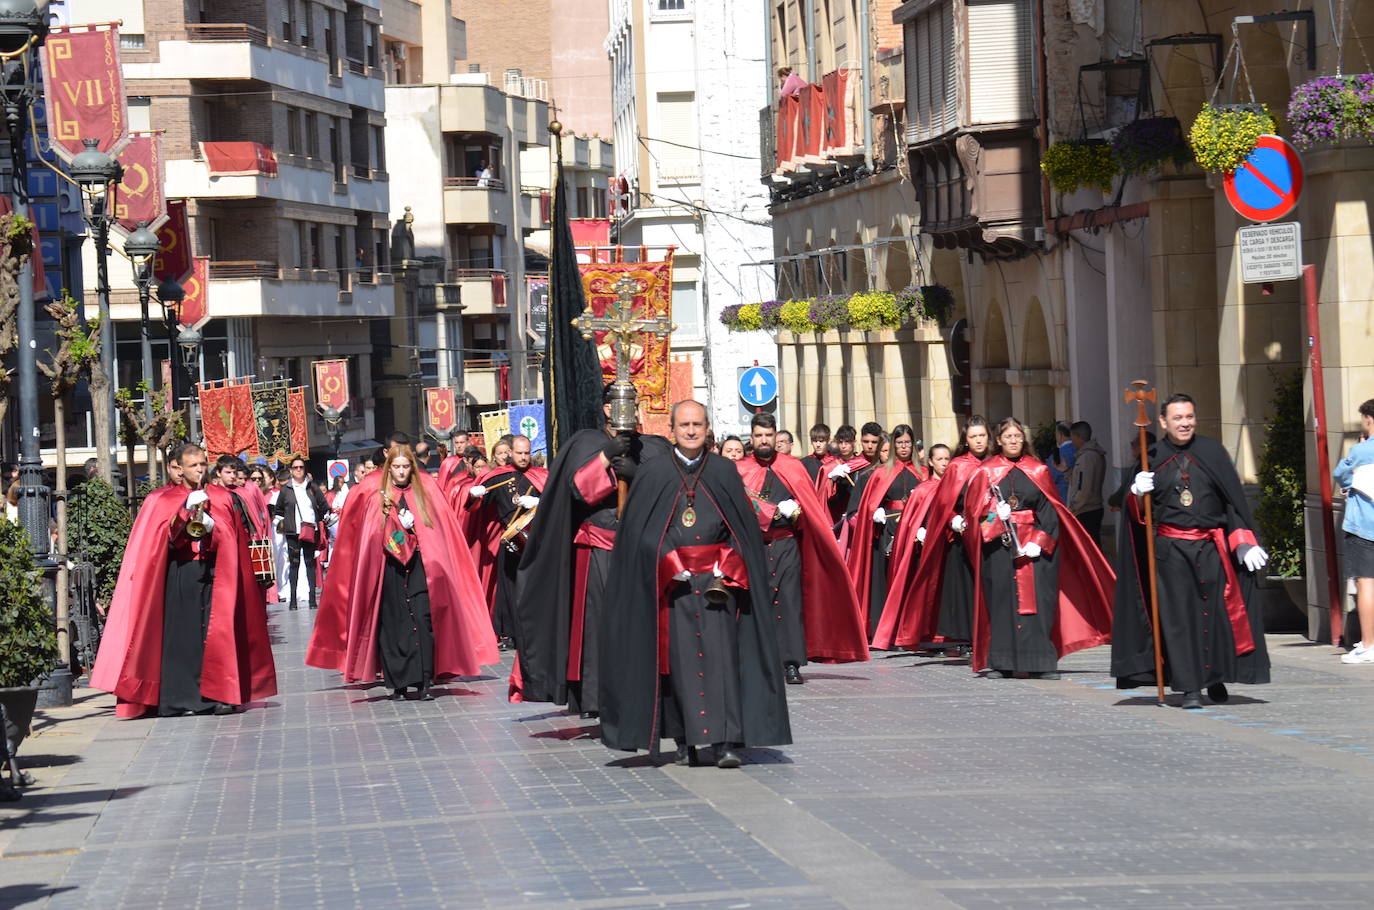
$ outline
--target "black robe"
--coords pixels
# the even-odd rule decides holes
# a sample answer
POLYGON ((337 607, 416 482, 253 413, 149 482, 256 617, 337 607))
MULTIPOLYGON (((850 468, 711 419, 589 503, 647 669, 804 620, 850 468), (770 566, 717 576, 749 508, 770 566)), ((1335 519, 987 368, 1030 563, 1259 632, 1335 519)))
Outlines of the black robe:
MULTIPOLYGON (((495 570, 496 580, 495 601, 493 611, 493 625, 497 636, 515 638, 517 631, 512 615, 513 605, 516 595, 516 578, 521 556, 510 552, 503 542, 498 546, 495 570)), ((541 495, 525 472, 512 470, 510 474, 492 479, 493 486, 483 496, 484 504, 492 506, 501 525, 508 526, 519 507, 515 500, 524 495, 541 495)))
POLYGON ((813 484, 817 484, 822 464, 822 459, 814 455, 808 455, 799 459, 802 463, 813 484))
MULTIPOLYGON (((377 640, 379 663, 385 684, 394 690, 426 686, 434 679, 434 634, 427 579, 417 540, 415 551, 404 565, 388 551, 384 564, 377 630, 377 640)), ((397 508, 408 508, 407 497, 402 493, 397 508)))
MULTIPOLYGON (((868 615, 868 635, 872 638, 879 624, 889 591, 890 554, 899 526, 900 512, 893 511, 886 516, 882 529, 872 535, 868 615)), ((901 470, 893 479, 884 496, 884 502, 895 500, 905 501, 921 480, 907 470, 901 470)), ((875 473, 868 469, 855 488, 851 497, 849 511, 856 512, 868 481, 875 473)), ((873 516, 871 512, 867 515, 855 515, 855 521, 872 521, 873 516)))
MULTIPOLYGON (((520 557, 513 614, 522 677, 521 694, 524 700, 566 705, 577 711, 597 711, 598 619, 610 563, 610 551, 594 549, 589 564, 583 625, 582 679, 571 685, 567 678, 575 580, 574 538, 585 521, 601 528, 619 529, 615 495, 607 502, 589 504, 582 499, 573 482, 578 470, 598 455, 609 439, 603 430, 581 430, 564 443, 552 464, 536 516, 529 526, 529 540, 520 557)), ((662 437, 634 434, 629 457, 638 462, 667 453, 669 445, 662 437)))
POLYGON ((600 706, 602 741, 613 750, 657 749, 660 737, 673 735, 688 710, 676 693, 686 693, 687 700, 708 699, 694 710, 708 712, 706 723, 696 726, 703 714, 690 715, 694 725, 684 731, 689 743, 735 741, 748 746, 784 745, 792 741, 780 661, 768 600, 767 561, 758 522, 733 463, 705 452, 694 497, 698 524, 683 530, 681 520, 684 504, 681 461, 675 453, 646 462, 634 482, 612 556, 612 567, 600 629, 600 706), (683 631, 694 637, 692 613, 711 613, 709 628, 696 630, 734 640, 729 654, 703 648, 699 652, 708 663, 685 680, 659 677, 658 641, 660 604, 657 577, 659 560, 677 546, 680 529, 705 538, 708 529, 735 550, 743 561, 751 581, 747 596, 733 596, 726 610, 703 607, 700 591, 710 578, 695 575, 689 583, 676 583, 669 597, 669 656, 683 657, 683 631), (722 716, 721 698, 736 697, 737 717, 722 716), (690 689, 689 682, 706 679, 707 666, 714 677, 711 688, 690 689), (731 630, 718 620, 737 610, 731 630))
MULTIPOLYGON (((987 663, 994 670, 1036 672, 1055 671, 1059 655, 1051 636, 1058 611, 1058 565, 1054 553, 1044 553, 1031 561, 1037 611, 1033 614, 1019 614, 1019 591, 1014 573, 1014 552, 998 537, 983 543, 980 577, 988 615, 990 636, 987 663)), ((1052 538, 1058 538, 1059 522, 1057 513, 1040 488, 1019 469, 1013 468, 998 486, 1005 500, 1017 503, 1016 510, 1032 510, 1035 514, 1035 528, 1052 538)), ((1024 541, 1027 529, 1017 525, 1019 539, 1024 541)))
POLYGON ((201 712, 214 706, 201 696, 201 677, 206 637, 209 631, 214 578, 214 552, 196 553, 193 542, 182 532, 172 538, 167 565, 162 634, 162 673, 158 708, 161 715, 175 715, 185 712, 201 712))
MULTIPOLYGON (((1263 633, 1263 608, 1255 589, 1254 574, 1244 569, 1230 548, 1224 558, 1232 561, 1254 649, 1245 655, 1236 655, 1233 630, 1224 601, 1225 573, 1221 554, 1211 540, 1183 540, 1156 534, 1155 543, 1166 682, 1176 691, 1198 691, 1217 682, 1269 683, 1270 665, 1263 633)), ((1162 439, 1149 449, 1149 463, 1155 470, 1155 489, 1151 494, 1154 522, 1184 528, 1221 528, 1228 538, 1234 533, 1255 532, 1239 477, 1227 450, 1215 439, 1197 436, 1184 448, 1162 439), (1191 504, 1183 506, 1185 487, 1191 494, 1191 504)), ((1118 562, 1111 668, 1120 689, 1155 684, 1149 601, 1141 581, 1147 569, 1127 552, 1118 562)))
MULTIPOLYGON (((802 556, 798 540, 792 535, 779 537, 764 544, 768 562, 770 610, 774 618, 781 658, 784 664, 806 665, 807 654, 802 593, 802 556)), ((793 498, 789 489, 770 467, 766 470, 764 488, 759 492, 760 498, 774 504, 793 498)), ((772 528, 791 528, 790 523, 776 512, 772 521, 772 528)))

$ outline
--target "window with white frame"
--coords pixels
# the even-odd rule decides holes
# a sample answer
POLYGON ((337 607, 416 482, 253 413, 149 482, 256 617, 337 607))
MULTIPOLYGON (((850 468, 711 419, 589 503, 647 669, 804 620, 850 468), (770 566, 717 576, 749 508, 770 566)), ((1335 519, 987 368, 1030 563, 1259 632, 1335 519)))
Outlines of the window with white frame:
POLYGON ((676 327, 673 336, 678 341, 700 340, 702 334, 702 318, 698 286, 695 280, 683 281, 673 281, 672 302, 672 317, 676 327))
POLYGON ((695 118, 695 92, 662 92, 657 94, 658 123, 655 136, 648 141, 649 150, 656 162, 659 180, 666 182, 679 182, 696 180, 699 176, 699 159, 695 118))
POLYGON ((691 5, 690 0, 649 0, 651 17, 656 20, 689 18, 691 11, 691 5))

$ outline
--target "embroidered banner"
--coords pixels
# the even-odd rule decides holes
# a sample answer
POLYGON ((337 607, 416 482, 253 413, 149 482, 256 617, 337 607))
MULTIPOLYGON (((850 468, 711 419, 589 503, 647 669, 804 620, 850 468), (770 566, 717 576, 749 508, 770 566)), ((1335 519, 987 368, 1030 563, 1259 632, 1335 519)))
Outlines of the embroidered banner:
POLYGON ((479 415, 484 439, 488 441, 489 445, 493 446, 500 437, 509 434, 509 412, 505 410, 484 412, 479 415))
POLYGON ((292 440, 287 387, 283 382, 256 383, 252 388, 252 402, 256 429, 258 452, 271 459, 282 459, 292 452, 292 440))
MULTIPOLYGON (((580 264, 587 307, 598 317, 617 310, 620 301, 613 287, 621 277, 629 276, 639 281, 640 290, 633 298, 633 315, 638 318, 671 317, 672 255, 660 262, 631 262, 580 264)), ((644 414, 665 414, 671 406, 668 397, 670 338, 636 333, 631 344, 630 370, 644 414)), ((615 347, 607 341, 605 332, 595 332, 594 339, 605 382, 614 380, 616 373, 615 347)))
POLYGON ((194 257, 191 276, 182 282, 185 296, 179 307, 178 322, 181 326, 199 328, 209 321, 208 296, 209 285, 208 274, 209 257, 194 257))
MULTIPOLYGON (((672 358, 669 367, 669 405, 694 397, 694 384, 693 365, 689 356, 684 356, 672 358)), ((670 437, 670 414, 645 414, 642 423, 643 433, 670 437)))
POLYGON ((199 396, 202 414, 202 429, 208 457, 212 459, 224 454, 257 456, 258 450, 252 391, 248 381, 230 380, 220 384, 199 384, 199 396))
POLYGON ((125 231, 133 232, 141 222, 156 232, 168 219, 167 205, 164 193, 164 180, 161 145, 161 132, 133 133, 128 143, 117 158, 125 171, 116 193, 115 215, 118 223, 125 231))
POLYGON ((117 157, 128 138, 127 105, 119 56, 119 39, 117 25, 61 26, 52 29, 42 49, 44 91, 48 114, 48 138, 53 151, 66 162, 85 149, 83 139, 96 139, 101 150, 117 157))
POLYGON ((347 360, 343 359, 315 360, 312 366, 316 404, 320 408, 331 407, 342 412, 348 405, 350 395, 347 360))
POLYGON ((427 420, 430 428, 436 435, 447 436, 457 425, 454 388, 449 387, 438 387, 424 389, 427 420))
POLYGON ((545 419, 545 410, 544 401, 541 399, 509 403, 509 424, 512 432, 524 435, 530 439, 532 454, 547 454, 548 448, 546 435, 544 431, 545 419))
POLYGON ((304 387, 295 387, 288 390, 287 395, 288 413, 290 428, 290 452, 292 456, 309 457, 309 429, 308 418, 305 401, 305 392, 304 387))
POLYGON ((167 219, 156 231, 160 244, 160 249, 154 261, 154 275, 160 281, 170 279, 184 283, 190 278, 193 268, 192 247, 186 200, 180 199, 166 201, 167 219))

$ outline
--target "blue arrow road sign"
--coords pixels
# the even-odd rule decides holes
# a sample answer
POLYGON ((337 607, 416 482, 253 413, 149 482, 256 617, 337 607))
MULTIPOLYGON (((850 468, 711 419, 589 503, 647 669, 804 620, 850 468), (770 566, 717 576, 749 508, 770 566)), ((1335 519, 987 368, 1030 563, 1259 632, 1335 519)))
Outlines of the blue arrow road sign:
POLYGON ((756 366, 746 369, 739 377, 739 395, 746 404, 753 406, 763 406, 772 402, 778 395, 778 381, 776 369, 772 367, 756 366))

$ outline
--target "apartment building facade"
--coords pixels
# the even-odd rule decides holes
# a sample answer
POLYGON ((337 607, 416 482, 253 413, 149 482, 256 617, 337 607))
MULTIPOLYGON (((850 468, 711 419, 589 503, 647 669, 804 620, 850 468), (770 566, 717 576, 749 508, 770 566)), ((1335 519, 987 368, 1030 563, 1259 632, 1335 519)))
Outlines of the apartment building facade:
POLYGON ((745 430, 737 388, 737 369, 750 364, 776 366, 777 350, 770 337, 730 333, 717 319, 726 306, 772 299, 775 279, 766 265, 772 246, 765 189, 758 183, 758 109, 766 96, 758 75, 758 48, 764 43, 764 4, 759 0, 610 0, 610 30, 605 43, 612 65, 616 172, 613 235, 632 258, 641 247, 649 259, 661 259, 672 247, 674 260, 672 352, 692 360, 694 394, 707 405, 717 435, 745 430))
MULTIPOLYGON (((238 376, 281 377, 309 387, 313 359, 347 357, 353 398, 344 417, 345 449, 369 446, 378 433, 370 387, 370 323, 392 313, 383 83, 380 0, 243 0, 239 2, 164 0, 67 0, 70 22, 124 20, 121 52, 132 129, 162 131, 167 198, 186 200, 196 255, 209 256, 211 322, 205 327, 199 374, 206 380, 238 376), (257 166, 220 173, 205 143, 233 143, 257 161, 257 166)), ((137 292, 116 258, 111 267, 119 385, 132 387, 140 378, 137 292)), ((312 448, 327 444, 323 420, 312 419, 312 448)), ((94 251, 85 245, 87 284, 94 283, 94 251)), ((154 359, 170 356, 161 340, 155 344, 154 359)))

